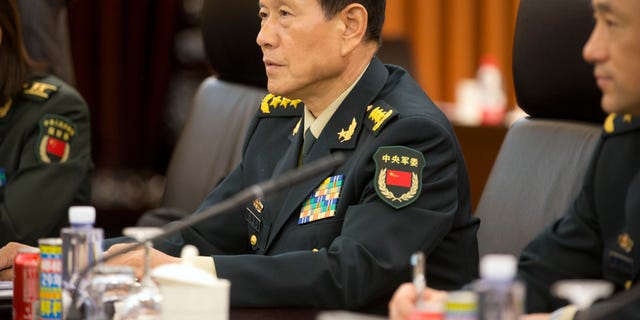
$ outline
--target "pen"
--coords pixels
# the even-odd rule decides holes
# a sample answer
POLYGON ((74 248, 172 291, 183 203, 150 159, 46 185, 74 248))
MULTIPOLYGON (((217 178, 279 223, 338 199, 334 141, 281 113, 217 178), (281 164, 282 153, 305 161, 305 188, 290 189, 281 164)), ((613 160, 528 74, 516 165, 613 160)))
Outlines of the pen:
POLYGON ((416 289, 417 296, 416 307, 420 309, 424 308, 424 301, 422 298, 423 292, 426 288, 425 265, 425 257, 423 251, 419 251, 412 254, 411 259, 411 264, 413 268, 413 283, 416 289))

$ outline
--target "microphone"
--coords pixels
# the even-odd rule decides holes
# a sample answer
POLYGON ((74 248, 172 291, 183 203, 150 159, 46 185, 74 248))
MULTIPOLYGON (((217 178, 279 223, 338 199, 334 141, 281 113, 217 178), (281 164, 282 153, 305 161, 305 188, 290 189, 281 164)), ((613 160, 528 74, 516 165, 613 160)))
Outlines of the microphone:
POLYGON ((635 301, 636 304, 640 299, 640 285, 636 285, 628 290, 620 292, 609 299, 597 303, 585 310, 578 312, 575 317, 576 320, 587 320, 610 319, 612 313, 619 311, 625 307, 632 306, 635 301))
MULTIPOLYGON (((79 288, 80 283, 94 267, 115 257, 134 250, 142 246, 144 242, 157 240, 161 238, 172 234, 194 225, 217 215, 224 213, 242 205, 254 199, 263 197, 266 195, 274 194, 286 188, 304 181, 327 170, 336 168, 345 162, 346 156, 342 153, 335 153, 335 154, 324 157, 296 169, 290 170, 280 175, 260 183, 255 184, 246 188, 240 192, 229 198, 205 209, 197 214, 192 214, 187 217, 164 226, 159 234, 130 244, 121 249, 105 255, 88 264, 85 268, 81 270, 75 284, 75 288, 79 288)), ((69 308, 67 319, 82 319, 80 308, 76 305, 78 301, 78 289, 76 289, 73 295, 72 302, 69 308)))

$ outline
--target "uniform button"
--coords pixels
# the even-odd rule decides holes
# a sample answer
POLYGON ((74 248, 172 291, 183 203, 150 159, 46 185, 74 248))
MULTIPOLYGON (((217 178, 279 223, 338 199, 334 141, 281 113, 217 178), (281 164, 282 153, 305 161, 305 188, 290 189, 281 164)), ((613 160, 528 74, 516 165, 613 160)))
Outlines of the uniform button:
POLYGON ((250 239, 250 243, 253 247, 254 246, 257 244, 257 238, 255 234, 253 235, 251 235, 250 239))
POLYGON ((632 284, 632 280, 629 280, 625 282, 625 290, 627 290, 631 288, 632 284))
POLYGON ((313 248, 312 250, 313 252, 317 252, 320 251, 316 248, 313 248))

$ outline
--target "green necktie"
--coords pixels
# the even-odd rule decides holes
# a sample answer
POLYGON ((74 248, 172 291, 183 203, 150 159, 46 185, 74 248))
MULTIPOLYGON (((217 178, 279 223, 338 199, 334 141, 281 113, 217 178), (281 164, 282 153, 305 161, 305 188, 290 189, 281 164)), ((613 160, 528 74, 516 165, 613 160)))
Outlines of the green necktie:
POLYGON ((302 152, 301 157, 304 158, 308 153, 311 147, 316 140, 316 139, 309 128, 305 132, 303 143, 302 152))

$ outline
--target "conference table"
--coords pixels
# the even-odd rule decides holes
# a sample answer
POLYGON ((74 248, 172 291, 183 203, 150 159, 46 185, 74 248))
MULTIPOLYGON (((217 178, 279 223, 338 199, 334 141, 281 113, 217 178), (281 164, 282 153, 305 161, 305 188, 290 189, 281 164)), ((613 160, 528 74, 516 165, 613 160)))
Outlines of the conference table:
MULTIPOLYGON (((381 316, 364 314, 352 312, 335 310, 324 310, 305 308, 231 308, 229 315, 230 320, 321 320, 382 320, 387 318, 381 316)), ((0 319, 11 319, 12 315, 12 310, 11 299, 2 298, 0 301, 0 319)))

